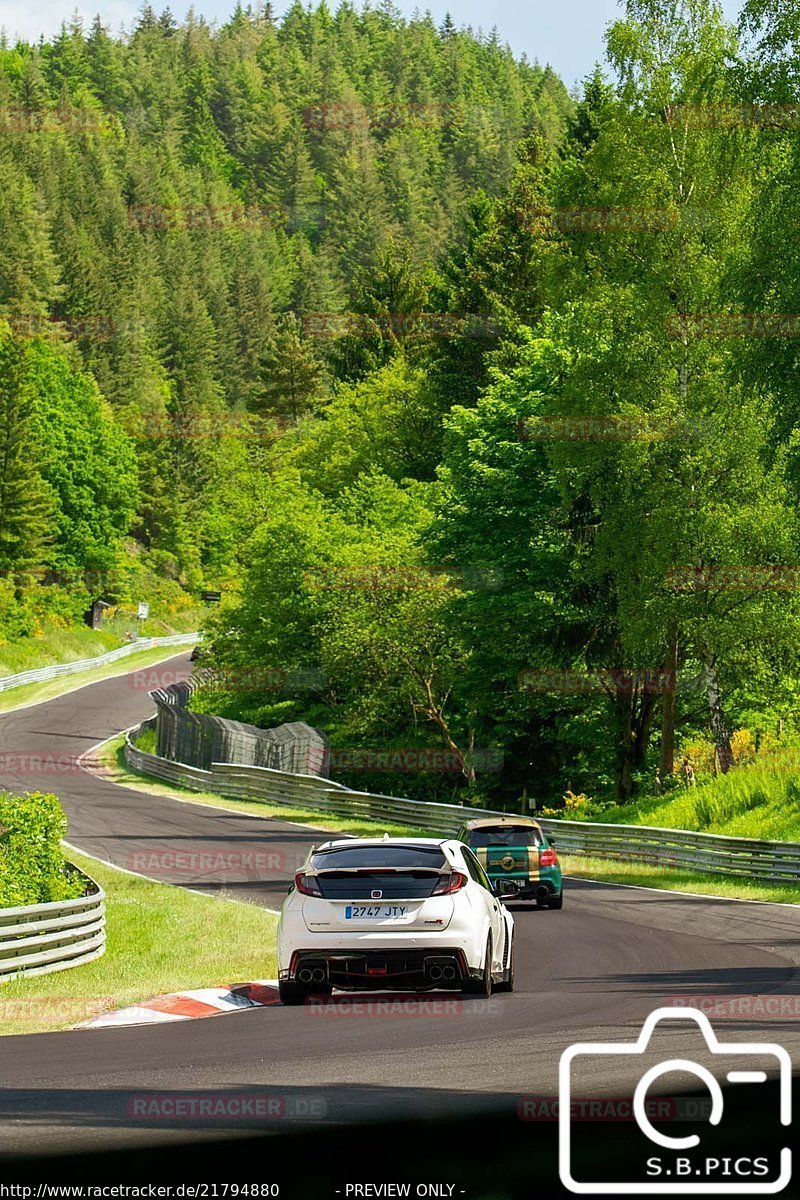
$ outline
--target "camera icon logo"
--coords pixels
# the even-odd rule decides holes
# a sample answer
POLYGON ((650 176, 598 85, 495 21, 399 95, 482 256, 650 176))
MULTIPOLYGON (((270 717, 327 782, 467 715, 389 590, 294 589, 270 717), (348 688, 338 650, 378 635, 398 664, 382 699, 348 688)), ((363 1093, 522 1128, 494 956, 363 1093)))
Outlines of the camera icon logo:
POLYGON ((786 1049, 774 1043, 720 1042, 705 1014, 692 1008, 660 1008, 647 1017, 637 1041, 630 1043, 576 1043, 562 1054, 559 1071, 559 1161, 561 1182, 568 1191, 578 1195, 665 1194, 704 1195, 742 1195, 775 1194, 785 1189, 792 1178, 792 1151, 784 1146, 773 1173, 766 1158, 717 1159, 701 1156, 687 1157, 687 1152, 701 1148, 701 1138, 695 1134, 684 1137, 671 1137, 655 1129, 647 1110, 648 1091, 659 1078, 674 1071, 692 1074, 703 1082, 711 1096, 708 1120, 713 1127, 722 1124, 725 1098, 717 1078, 707 1067, 685 1058, 672 1058, 656 1064, 642 1074, 635 1091, 632 1106, 633 1117, 644 1139, 669 1155, 648 1158, 641 1181, 579 1181, 573 1177, 573 1074, 583 1058, 641 1056, 647 1053, 656 1027, 664 1021, 690 1022, 700 1030, 711 1055, 754 1059, 752 1070, 731 1069, 725 1073, 728 1083, 741 1084, 767 1083, 769 1067, 779 1078, 779 1125, 789 1127, 792 1119, 792 1063, 786 1049))

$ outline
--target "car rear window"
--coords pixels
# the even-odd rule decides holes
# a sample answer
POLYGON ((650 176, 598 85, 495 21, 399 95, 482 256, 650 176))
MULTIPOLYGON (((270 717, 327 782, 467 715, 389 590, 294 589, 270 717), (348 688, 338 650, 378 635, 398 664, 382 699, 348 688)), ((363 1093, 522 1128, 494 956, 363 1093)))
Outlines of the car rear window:
POLYGON ((446 860, 443 852, 439 846, 388 845, 378 844, 367 846, 361 845, 345 846, 319 851, 312 856, 311 865, 313 870, 349 869, 360 868, 425 868, 439 870, 445 865, 446 860))
POLYGON ((440 878, 438 872, 447 865, 444 854, 439 846, 388 845, 379 844, 370 846, 355 845, 320 851, 312 856, 311 865, 314 870, 326 872, 317 877, 322 894, 327 899, 359 900, 364 899, 419 899, 429 897, 440 878), (381 897, 375 897, 374 892, 381 892, 381 897))
POLYGON ((468 835, 468 845, 472 848, 488 848, 494 846, 522 847, 544 845, 544 839, 538 828, 527 826, 503 826, 473 829, 468 835))

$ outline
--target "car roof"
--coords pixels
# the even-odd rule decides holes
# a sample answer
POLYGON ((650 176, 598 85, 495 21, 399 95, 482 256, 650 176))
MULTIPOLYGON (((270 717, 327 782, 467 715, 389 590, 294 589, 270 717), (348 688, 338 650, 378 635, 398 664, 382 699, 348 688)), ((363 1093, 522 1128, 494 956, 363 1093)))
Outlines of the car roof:
POLYGON ((520 815, 503 817, 474 819, 466 822, 466 828, 470 830, 482 828, 486 828, 508 826, 523 826, 540 829, 542 829, 538 821, 532 818, 520 815))
POLYGON ((341 847, 382 846, 419 846, 440 847, 454 840, 453 838, 405 837, 395 837, 391 838, 348 838, 332 839, 315 847, 315 852, 341 847))

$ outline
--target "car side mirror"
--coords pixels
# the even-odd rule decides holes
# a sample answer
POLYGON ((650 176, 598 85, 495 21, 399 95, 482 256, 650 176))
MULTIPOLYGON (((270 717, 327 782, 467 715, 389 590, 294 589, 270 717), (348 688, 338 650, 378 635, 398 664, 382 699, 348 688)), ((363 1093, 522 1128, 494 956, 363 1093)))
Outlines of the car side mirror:
POLYGON ((498 880, 493 885, 493 893, 500 898, 513 899, 518 897, 520 893, 520 888, 513 880, 498 880))

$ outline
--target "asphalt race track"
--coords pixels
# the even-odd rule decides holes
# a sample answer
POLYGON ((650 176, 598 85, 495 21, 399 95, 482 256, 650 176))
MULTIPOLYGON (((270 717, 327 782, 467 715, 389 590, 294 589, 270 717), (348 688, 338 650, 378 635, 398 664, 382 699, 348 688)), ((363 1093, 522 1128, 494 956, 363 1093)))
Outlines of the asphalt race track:
MULTIPOLYGON (((779 997, 770 1020, 744 1015, 714 1023, 723 1041, 778 1041, 800 1063, 800 908, 726 902, 571 881, 561 913, 516 906, 517 991, 484 1002, 436 994, 385 1010, 366 999, 335 998, 325 1007, 251 1010, 205 1021, 3 1038, 0 1044, 0 1156, 114 1147, 197 1136, 198 1122, 142 1120, 132 1114, 131 1096, 218 1092, 272 1097, 283 1128, 296 1124, 458 1114, 500 1108, 516 1112, 520 1096, 557 1096, 559 1055, 575 1040, 634 1040, 644 1018, 655 1009, 698 995, 719 1000, 754 995, 779 997)), ((0 784, 12 790, 54 790, 70 816, 70 842, 98 858, 166 881, 277 908, 314 832, 302 827, 126 790, 73 765, 80 754, 152 713, 152 701, 134 673, 100 682, 44 704, 0 716, 0 759, 7 767, 0 784), (43 773, 36 761, 56 763, 43 773)), ((603 1059, 589 1066, 576 1086, 584 1096, 620 1094, 640 1077, 646 1060, 603 1059)), ((659 1042, 657 1059, 695 1057, 720 1073, 719 1059, 705 1057, 698 1036, 670 1026, 659 1042)), ((184 655, 147 671, 173 674, 189 662, 184 655)), ((199 1122, 206 1135, 230 1137, 235 1129, 199 1122)), ((263 1117, 248 1126, 264 1130, 263 1117)))

